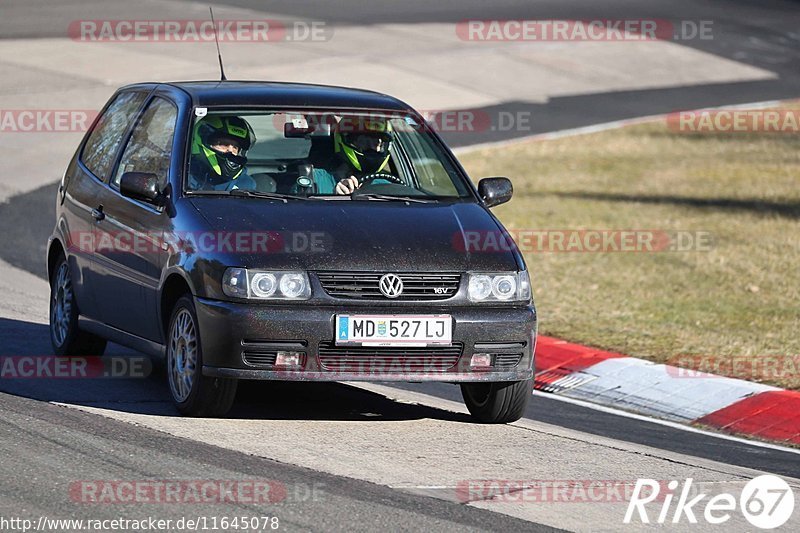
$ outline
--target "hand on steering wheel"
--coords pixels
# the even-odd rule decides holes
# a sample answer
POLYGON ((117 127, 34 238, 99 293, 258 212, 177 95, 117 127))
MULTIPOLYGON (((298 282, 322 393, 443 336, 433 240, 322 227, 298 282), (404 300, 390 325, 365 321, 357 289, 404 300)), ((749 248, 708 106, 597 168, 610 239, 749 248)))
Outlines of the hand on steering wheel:
POLYGON ((359 188, 366 184, 369 184, 378 179, 382 179, 395 184, 404 185, 404 182, 398 177, 392 174, 383 172, 379 172, 375 173, 367 174, 358 179, 353 176, 343 179, 338 182, 335 188, 335 192, 340 195, 348 195, 353 193, 359 188))
POLYGON ((335 189, 336 194, 341 195, 350 195, 361 185, 354 176, 350 176, 341 180, 336 184, 335 189))

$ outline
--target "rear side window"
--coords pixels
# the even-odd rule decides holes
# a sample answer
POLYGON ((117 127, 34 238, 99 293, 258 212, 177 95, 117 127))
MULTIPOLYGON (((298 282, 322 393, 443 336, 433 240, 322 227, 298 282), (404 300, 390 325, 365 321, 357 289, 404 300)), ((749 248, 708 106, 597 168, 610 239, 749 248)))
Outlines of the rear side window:
POLYGON ((94 175, 103 180, 110 174, 113 164, 124 134, 147 95, 140 92, 126 92, 118 95, 97 122, 84 147, 81 158, 82 162, 94 175))
POLYGON ((166 186, 172 148, 172 144, 177 118, 177 108, 167 100, 156 97, 149 105, 137 123, 127 144, 112 184, 117 188, 123 174, 127 172, 143 172, 157 175, 161 190, 166 186))

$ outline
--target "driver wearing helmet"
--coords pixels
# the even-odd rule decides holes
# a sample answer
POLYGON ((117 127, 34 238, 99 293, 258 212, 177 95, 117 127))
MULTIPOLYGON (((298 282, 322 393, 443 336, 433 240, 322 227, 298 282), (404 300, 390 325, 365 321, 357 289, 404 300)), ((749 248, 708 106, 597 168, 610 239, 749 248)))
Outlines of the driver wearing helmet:
POLYGON ((256 183, 247 173, 245 167, 247 161, 246 154, 255 142, 255 136, 252 128, 246 120, 236 116, 206 116, 197 122, 194 130, 189 177, 189 185, 191 190, 212 190, 229 191, 235 189, 256 189, 256 183))
MULTIPOLYGON (((313 175, 316 193, 346 195, 352 194, 356 189, 363 185, 363 178, 376 173, 390 174, 388 167, 391 146, 394 138, 391 124, 385 118, 361 117, 344 117, 338 122, 334 131, 334 151, 340 164, 333 169, 314 168, 313 175)), ((372 183, 390 183, 390 181, 378 178, 372 183)))

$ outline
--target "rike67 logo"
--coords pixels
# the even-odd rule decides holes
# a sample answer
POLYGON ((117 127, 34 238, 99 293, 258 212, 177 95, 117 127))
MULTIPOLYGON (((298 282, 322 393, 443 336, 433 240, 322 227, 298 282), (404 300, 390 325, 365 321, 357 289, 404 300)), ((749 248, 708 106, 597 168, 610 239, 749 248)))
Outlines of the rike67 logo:
POLYGON ((666 484, 666 490, 662 491, 665 483, 651 479, 638 479, 623 520, 624 524, 630 524, 636 514, 641 523, 674 524, 685 523, 696 524, 701 520, 713 525, 719 525, 727 523, 738 510, 754 528, 769 530, 783 526, 793 514, 795 502, 793 491, 786 481, 775 475, 762 475, 751 480, 743 487, 738 499, 731 493, 722 493, 711 495, 704 491, 705 486, 696 483, 689 477, 682 485, 675 479, 666 484), (655 502, 649 509, 648 504, 655 502))

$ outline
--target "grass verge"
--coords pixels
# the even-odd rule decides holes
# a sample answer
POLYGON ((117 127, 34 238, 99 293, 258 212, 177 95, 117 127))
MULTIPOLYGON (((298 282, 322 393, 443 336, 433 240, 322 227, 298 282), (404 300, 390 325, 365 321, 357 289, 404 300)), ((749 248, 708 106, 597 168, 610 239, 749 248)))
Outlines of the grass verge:
POLYGON ((800 388, 800 135, 788 133, 685 134, 671 130, 663 120, 609 131, 547 141, 532 141, 470 152, 459 157, 472 177, 504 175, 513 179, 515 190, 513 201, 494 210, 510 231, 547 231, 550 238, 558 232, 568 236, 575 230, 652 230, 674 236, 681 231, 685 245, 690 236, 711 235, 711 245, 693 246, 690 251, 626 252, 555 251, 536 243, 523 246, 540 315, 540 333, 659 362, 678 361, 685 366, 795 389, 800 388))

